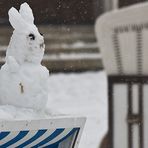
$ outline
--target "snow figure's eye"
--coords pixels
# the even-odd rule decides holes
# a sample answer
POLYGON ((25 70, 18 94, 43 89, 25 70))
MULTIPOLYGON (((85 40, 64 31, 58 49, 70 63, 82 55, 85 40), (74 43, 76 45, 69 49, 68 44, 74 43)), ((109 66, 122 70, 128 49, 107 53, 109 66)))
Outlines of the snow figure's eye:
POLYGON ((31 40, 35 40, 35 35, 31 33, 32 34, 29 34, 30 41, 31 40))
POLYGON ((42 35, 44 34, 40 33, 41 36, 44 36, 42 35))

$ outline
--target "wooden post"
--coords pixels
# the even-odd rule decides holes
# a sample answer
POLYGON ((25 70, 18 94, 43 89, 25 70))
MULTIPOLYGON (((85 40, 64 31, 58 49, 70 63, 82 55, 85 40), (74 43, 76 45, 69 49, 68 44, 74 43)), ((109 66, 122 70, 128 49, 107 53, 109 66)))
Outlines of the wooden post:
POLYGON ((125 76, 110 76, 108 77, 109 87, 108 85, 109 103, 109 142, 110 148, 118 148, 119 146, 124 148, 144 148, 144 132, 146 132, 144 129, 144 125, 146 125, 144 122, 143 118, 145 114, 143 106, 146 101, 145 100, 144 94, 146 90, 142 89, 145 88, 143 87, 148 85, 148 76, 140 76, 132 75, 128 76, 123 75, 125 76), (123 136, 123 132, 119 133, 121 132, 119 131, 123 129, 118 129, 118 131, 115 129, 117 124, 120 124, 120 122, 123 124, 119 126, 124 128, 124 124, 127 127, 124 132, 125 133, 125 137, 123 136), (118 136, 122 135, 122 142, 119 141, 118 136), (120 112, 124 112, 124 116, 123 114, 118 114, 117 111, 120 112), (116 117, 121 115, 121 121, 117 120, 120 119, 120 117, 116 117), (121 90, 123 93, 124 91, 128 93, 125 93, 121 94, 121 90), (120 103, 116 102, 116 101, 120 100, 120 103), (123 144, 123 141, 125 141, 124 145, 120 145, 123 144), (126 134, 128 134, 128 137, 126 137, 126 134), (120 110, 117 109, 121 108, 120 109, 120 110), (125 89, 127 90, 122 90, 125 89))

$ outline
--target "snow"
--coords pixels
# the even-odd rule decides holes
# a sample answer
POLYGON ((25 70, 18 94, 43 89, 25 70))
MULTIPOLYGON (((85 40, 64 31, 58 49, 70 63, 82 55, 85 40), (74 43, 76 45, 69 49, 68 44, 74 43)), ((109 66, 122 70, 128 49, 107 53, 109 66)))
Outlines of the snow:
POLYGON ((39 32, 37 28, 34 23, 34 19, 31 7, 27 3, 23 3, 20 7, 19 11, 13 7, 8 11, 9 19, 10 23, 14 29, 11 39, 6 52, 6 60, 5 64, 1 67, 0 72, 0 104, 5 106, 6 105, 13 105, 19 107, 24 107, 37 110, 42 110, 45 108, 48 98, 48 84, 49 72, 46 67, 42 66, 41 63, 44 53, 45 49, 44 38, 39 32))
POLYGON ((49 91, 49 98, 47 106, 50 106, 51 111, 56 109, 59 113, 65 114, 83 116, 87 117, 87 121, 84 130, 79 148, 98 148, 98 146, 103 136, 107 130, 107 87, 106 76, 104 72, 91 72, 93 73, 71 74, 59 74, 50 76, 49 83, 50 86, 49 91))
POLYGON ((5 63, 2 67, 0 71, 0 104, 3 105, 14 105, 19 107, 23 107, 36 109, 41 110, 46 106, 46 103, 48 99, 48 82, 49 75, 48 70, 44 67, 40 65, 36 65, 29 63, 24 64, 22 65, 18 65, 18 68, 15 68, 16 67, 14 63, 13 65, 13 62, 9 62, 12 64, 10 66, 9 63, 5 63))
POLYGON ((94 48, 98 48, 98 44, 96 42, 94 43, 87 43, 82 41, 79 41, 69 44, 62 43, 61 46, 62 48, 69 49, 69 48, 72 49, 79 49, 84 48, 82 49, 94 48))
POLYGON ((38 29, 33 22, 34 20, 33 13, 32 15, 32 10, 27 3, 23 3, 20 7, 20 9, 19 11, 12 7, 8 12, 9 18, 10 23, 14 29, 12 36, 7 49, 6 56, 6 61, 9 56, 13 56, 18 64, 22 64, 27 61, 28 62, 38 64, 40 64, 42 60, 44 53, 45 48, 44 41, 44 37, 39 33, 38 29))
POLYGON ((43 112, 34 110, 34 109, 25 108, 21 107, 18 107, 10 105, 1 105, 0 108, 0 120, 25 120, 40 119, 44 119, 49 117, 49 115, 43 112))
POLYGON ((60 60, 58 59, 63 60, 75 60, 90 59, 101 59, 101 54, 99 53, 66 53, 68 54, 64 53, 60 53, 58 54, 54 54, 46 55, 44 56, 44 60, 49 60, 47 61, 54 60, 60 60))
MULTIPOLYGON (((87 117, 87 120, 82 137, 82 139, 79 148, 97 148, 101 140, 102 136, 107 129, 107 114, 106 77, 104 72, 98 72, 75 74, 56 74, 49 77, 49 73, 47 69, 43 66, 40 63, 43 57, 44 51, 44 41, 43 37, 39 34, 38 30, 34 24, 34 18, 31 9, 27 3, 23 3, 20 8, 19 13, 15 8, 11 8, 8 13, 9 15, 9 20, 14 30, 13 34, 10 41, 6 54, 6 60, 5 64, 1 67, 0 74, 0 120, 17 120, 42 119, 49 118, 57 116, 82 116, 87 117)), ((72 47, 79 48, 85 46, 80 41, 79 43, 72 45, 72 47)))
POLYGON ((85 73, 75 74, 76 73, 69 74, 58 74, 50 75, 48 82, 49 86, 49 97, 47 105, 45 112, 39 112, 32 109, 20 108, 15 107, 11 106, 0 106, 0 118, 8 119, 12 120, 17 119, 28 119, 43 118, 47 118, 52 116, 63 115, 78 116, 82 116, 87 117, 86 125, 85 126, 79 148, 97 148, 103 136, 107 130, 107 90, 106 77, 105 72, 89 72, 85 73))

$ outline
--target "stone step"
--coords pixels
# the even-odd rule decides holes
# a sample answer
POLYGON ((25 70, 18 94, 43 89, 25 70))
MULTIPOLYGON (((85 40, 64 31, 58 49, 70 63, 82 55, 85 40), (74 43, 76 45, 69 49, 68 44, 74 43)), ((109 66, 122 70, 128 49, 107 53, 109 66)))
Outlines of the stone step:
MULTIPOLYGON (((91 71, 95 71, 102 70, 103 68, 102 64, 102 60, 98 59, 92 59, 94 60, 90 59, 89 60, 87 59, 83 59, 79 60, 75 61, 77 60, 58 60, 48 61, 44 61, 43 60, 42 65, 44 65, 48 68, 50 73, 67 72, 78 72, 91 71)), ((0 60, 0 67, 5 63, 0 60)))
POLYGON ((61 25, 42 25, 38 26, 38 27, 40 31, 41 32, 47 34, 48 34, 48 32, 56 34, 71 34, 69 35, 77 34, 75 35, 80 34, 94 34, 94 26, 92 25, 68 25, 70 26, 66 25, 68 26, 64 25, 63 26, 61 25))
MULTIPOLYGON (((57 38, 50 38, 52 39, 44 38, 44 40, 46 45, 56 44, 60 44, 64 43, 69 44, 74 44, 76 42, 93 43, 97 42, 96 41, 95 39, 91 38, 82 38, 84 37, 74 39, 70 37, 68 39, 64 38, 63 39, 57 38)), ((6 44, 6 41, 5 42, 6 44)))
MULTIPOLYGON (((61 34, 74 36, 89 35, 94 36, 94 26, 92 25, 86 26, 88 25, 82 25, 66 26, 60 26, 62 25, 58 26, 54 25, 55 26, 49 25, 39 25, 38 28, 39 28, 39 32, 43 33, 43 35, 45 35, 49 34, 49 38, 51 34, 52 36, 50 37, 54 36, 52 37, 56 36, 55 37, 58 35, 63 35, 61 34)), ((1 35, 11 35, 13 31, 13 28, 9 25, 7 26, 0 26, 0 29, 1 35)))
MULTIPOLYGON (((96 43, 86 44, 85 44, 82 42, 77 42, 73 44, 68 44, 62 43, 64 44, 58 44, 46 45, 45 52, 45 54, 52 54, 67 53, 98 53, 100 52, 98 47, 96 43)), ((8 46, 0 46, 0 56, 5 56, 6 51, 7 47, 8 46)))
POLYGON ((99 53, 99 49, 97 48, 89 48, 85 49, 87 48, 72 49, 68 48, 69 49, 62 48, 64 49, 60 48, 55 49, 47 48, 46 47, 45 54, 54 54, 67 53, 67 54, 70 53, 78 53, 76 54, 83 53, 99 53))
MULTIPOLYGON (((80 72, 84 71, 101 70, 102 68, 102 62, 101 57, 99 53, 90 53, 77 53, 67 54, 62 53, 58 54, 45 54, 44 58, 43 59, 42 64, 46 66, 49 70, 49 71, 53 73, 56 72, 80 72)), ((1 65, 4 64, 5 60, 5 57, 0 55, 0 63, 1 65)), ((4 51, 3 53, 5 53, 4 51)))
MULTIPOLYGON (((65 37, 59 38, 61 37, 57 38, 59 37, 53 38, 49 38, 45 36, 44 38, 46 46, 50 46, 52 44, 59 44, 59 45, 64 43, 67 44, 74 44, 76 42, 93 43, 91 44, 95 43, 96 43, 96 42, 95 38, 89 37, 91 38, 87 37, 81 37, 77 38, 79 37, 72 38, 71 36, 67 37, 63 36, 65 37)), ((0 45, 8 45, 10 40, 10 37, 11 35, 6 36, 5 34, 3 37, 3 34, 2 36, 0 32, 0 45)))
POLYGON ((50 61, 43 61, 42 64, 48 67, 48 68, 50 72, 50 73, 61 72, 78 72, 91 71, 95 71, 103 69, 102 62, 102 60, 100 59, 83 59, 79 60, 55 60, 48 62, 50 61))
MULTIPOLYGON (((56 43, 58 44, 65 43, 71 44, 79 41, 84 42, 92 43, 97 41, 94 34, 93 27, 84 26, 72 27, 68 27, 68 30, 67 27, 59 27, 43 26, 39 26, 39 30, 42 30, 39 32, 42 32, 44 36, 45 40, 45 43, 48 45, 56 43)), ((4 27, 5 26, 0 26, 0 45, 8 45, 10 38, 12 34, 13 30, 10 26, 4 27)))

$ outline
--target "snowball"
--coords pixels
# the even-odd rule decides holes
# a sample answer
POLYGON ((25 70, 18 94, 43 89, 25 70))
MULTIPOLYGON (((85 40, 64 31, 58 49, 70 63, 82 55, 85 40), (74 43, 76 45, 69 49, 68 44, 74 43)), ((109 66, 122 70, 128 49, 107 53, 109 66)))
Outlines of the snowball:
POLYGON ((6 64, 2 66, 0 73, 0 104, 5 105, 13 105, 21 107, 32 108, 37 110, 41 110, 44 109, 48 98, 48 79, 49 75, 48 71, 44 66, 27 63, 20 66, 20 67, 16 73, 11 72, 11 71, 7 63, 6 64))

